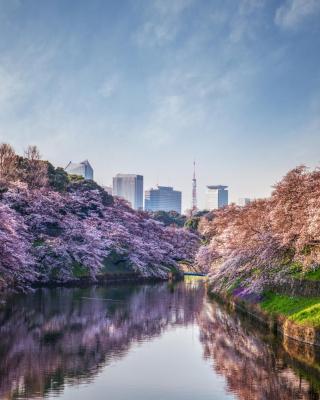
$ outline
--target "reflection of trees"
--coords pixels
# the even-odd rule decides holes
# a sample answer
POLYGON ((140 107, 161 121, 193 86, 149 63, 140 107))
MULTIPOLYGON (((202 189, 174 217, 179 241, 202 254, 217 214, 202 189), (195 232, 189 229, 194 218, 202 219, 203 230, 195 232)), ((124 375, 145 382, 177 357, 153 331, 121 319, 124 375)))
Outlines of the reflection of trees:
POLYGON ((205 357, 212 360, 214 370, 225 377, 227 384, 227 390, 236 394, 242 400, 265 400, 319 399, 319 395, 312 389, 307 381, 303 379, 288 366, 286 354, 281 346, 276 346, 274 341, 262 340, 258 329, 254 330, 252 324, 248 330, 244 321, 234 314, 230 314, 217 304, 205 304, 199 320, 200 330, 200 339, 203 345, 205 357))
POLYGON ((171 326, 184 325, 197 321, 200 327, 200 337, 206 358, 212 360, 214 371, 225 377, 227 389, 243 400, 265 400, 320 399, 309 383, 313 379, 315 385, 320 373, 314 367, 316 355, 310 348, 285 341, 284 347, 276 344, 267 331, 257 329, 245 319, 227 311, 216 303, 203 305, 204 286, 156 284, 158 285, 122 286, 105 288, 71 289, 41 289, 32 295, 15 297, 0 312, 0 399, 41 397, 45 394, 62 391, 66 384, 89 382, 103 366, 124 356, 132 345, 157 336, 171 326), (308 375, 308 381, 300 377, 296 370, 308 375), (308 368, 315 373, 310 375, 308 368))
POLYGON ((10 306, 0 311, 0 398, 11 399, 18 395, 27 398, 40 396, 47 392, 58 392, 63 389, 64 384, 90 380, 96 374, 100 367, 126 354, 131 343, 141 341, 158 335, 170 325, 188 324, 194 321, 201 309, 203 298, 203 288, 189 285, 179 285, 173 288, 163 285, 109 288, 71 289, 60 288, 52 290, 42 289, 31 295, 19 297, 13 300, 10 306), (117 300, 112 302, 105 300, 111 298, 117 300))

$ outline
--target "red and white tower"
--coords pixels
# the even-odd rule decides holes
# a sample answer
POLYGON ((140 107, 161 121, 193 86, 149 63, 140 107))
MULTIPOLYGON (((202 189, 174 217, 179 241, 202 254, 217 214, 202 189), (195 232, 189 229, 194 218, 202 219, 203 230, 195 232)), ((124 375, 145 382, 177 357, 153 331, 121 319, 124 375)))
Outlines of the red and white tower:
POLYGON ((198 209, 197 208, 197 186, 196 181, 195 164, 195 160, 193 164, 194 167, 192 183, 192 202, 191 211, 193 215, 198 209))

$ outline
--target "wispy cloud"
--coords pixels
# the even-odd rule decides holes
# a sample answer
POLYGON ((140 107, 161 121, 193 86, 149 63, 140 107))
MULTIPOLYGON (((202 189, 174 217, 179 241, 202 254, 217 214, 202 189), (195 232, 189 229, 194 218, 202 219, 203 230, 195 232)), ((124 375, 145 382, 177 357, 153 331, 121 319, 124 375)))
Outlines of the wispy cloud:
POLYGON ((4 67, 0 65, 0 108, 2 112, 8 108, 11 104, 16 102, 22 95, 24 91, 25 87, 21 74, 18 74, 14 72, 10 72, 4 67))
POLYGON ((276 10, 275 19, 275 23, 280 26, 287 29, 292 29, 300 25, 306 18, 319 13, 320 11, 320 0, 288 0, 276 10))
POLYGON ((249 66, 240 62, 236 68, 211 67, 211 70, 190 65, 184 65, 183 60, 179 60, 179 64, 175 64, 175 68, 169 67, 157 77, 153 77, 148 86, 151 96, 150 102, 151 110, 146 121, 137 130, 137 137, 154 147, 162 148, 169 145, 175 145, 184 141, 192 140, 192 138, 216 132, 221 120, 230 118, 224 114, 230 102, 242 102, 246 94, 244 82, 255 72, 249 66))
POLYGON ((236 43, 240 43, 244 39, 248 38, 253 39, 255 38, 257 28, 258 28, 261 21, 260 18, 263 17, 263 9, 266 3, 266 0, 242 0, 238 2, 238 7, 235 13, 233 14, 230 26, 230 31, 229 38, 231 42, 236 43))
MULTIPOLYGON (((9 141, 20 151, 29 143, 39 144, 43 155, 59 165, 64 165, 68 160, 89 158, 95 168, 95 175, 105 183, 120 169, 134 172, 138 169, 153 181, 160 170, 176 171, 179 176, 174 184, 184 182, 185 170, 176 167, 176 162, 188 162, 195 154, 204 167, 202 173, 203 185, 213 180, 225 180, 235 191, 254 191, 251 196, 260 196, 267 183, 277 180, 280 165, 281 173, 298 161, 309 163, 318 159, 319 137, 319 102, 309 109, 308 105, 319 88, 319 44, 316 25, 320 6, 320 0, 197 0, 109 0, 79 0, 77 9, 62 0, 47 2, 15 0, 0 0, 0 141, 9 141), (243 187, 243 178, 254 173, 255 177, 243 187), (283 30, 295 31, 295 40, 283 30), (117 152, 109 149, 121 149, 122 157, 117 152), (291 151, 284 152, 292 142, 291 151)), ((189 193, 190 183, 187 177, 182 190, 189 193)))
POLYGON ((107 98, 113 96, 118 88, 120 80, 119 76, 117 75, 113 75, 105 80, 102 84, 99 90, 99 94, 100 93, 102 97, 107 98))
POLYGON ((158 99, 154 106, 153 112, 149 115, 149 121, 143 131, 142 141, 147 140, 154 147, 172 144, 178 139, 183 131, 183 129, 190 125, 191 120, 191 116, 187 114, 186 109, 187 106, 185 100, 182 96, 175 95, 171 95, 158 99))
POLYGON ((150 4, 145 11, 145 18, 142 25, 134 35, 134 41, 141 46, 161 46, 166 44, 174 39, 178 33, 182 25, 181 17, 185 10, 187 10, 194 2, 194 0, 177 0, 173 1, 169 0, 158 0, 148 4, 150 4))

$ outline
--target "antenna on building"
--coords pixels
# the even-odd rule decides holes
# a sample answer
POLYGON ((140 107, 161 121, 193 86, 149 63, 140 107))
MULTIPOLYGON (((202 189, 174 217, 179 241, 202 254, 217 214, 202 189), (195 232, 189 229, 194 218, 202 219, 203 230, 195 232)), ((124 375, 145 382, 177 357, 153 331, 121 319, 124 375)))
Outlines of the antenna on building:
POLYGON ((195 160, 193 163, 193 171, 192 188, 192 203, 191 210, 192 214, 196 213, 197 209, 197 190, 196 177, 195 160))

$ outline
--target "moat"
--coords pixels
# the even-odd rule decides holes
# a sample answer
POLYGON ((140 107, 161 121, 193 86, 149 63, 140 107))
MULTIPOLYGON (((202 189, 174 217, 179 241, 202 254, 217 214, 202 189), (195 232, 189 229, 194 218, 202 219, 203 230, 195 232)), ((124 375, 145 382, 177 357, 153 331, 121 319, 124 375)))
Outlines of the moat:
POLYGON ((102 399, 125 400, 130 399, 151 400, 273 399, 320 399, 320 355, 316 348, 274 337, 271 333, 247 317, 231 311, 207 297, 204 282, 190 278, 184 282, 135 285, 117 285, 108 287, 37 289, 34 293, 12 296, 0 310, 0 399, 102 399))

